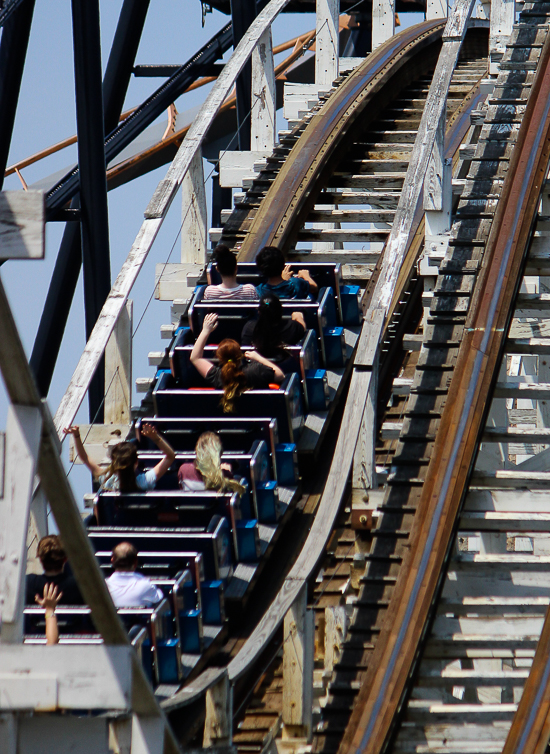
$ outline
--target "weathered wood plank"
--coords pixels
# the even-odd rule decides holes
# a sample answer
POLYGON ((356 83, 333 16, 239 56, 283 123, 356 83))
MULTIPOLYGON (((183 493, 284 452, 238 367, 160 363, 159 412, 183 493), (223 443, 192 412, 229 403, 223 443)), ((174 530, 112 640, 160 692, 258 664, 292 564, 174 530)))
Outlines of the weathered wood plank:
POLYGON ((42 427, 42 418, 40 408, 18 405, 10 405, 8 412, 6 439, 6 478, 5 495, 0 501, 0 584, 2 620, 0 631, 2 642, 22 643, 23 631, 24 580, 26 569, 26 548, 30 509, 42 427))
POLYGON ((45 251, 45 195, 43 191, 8 191, 0 192, 0 259, 43 259, 45 251))
POLYGON ((130 646, 109 647, 104 645, 81 645, 76 651, 71 645, 43 646, 38 645, 6 646, 0 644, 0 702, 2 709, 28 710, 34 708, 33 687, 34 681, 44 677, 49 678, 54 692, 44 700, 37 699, 36 708, 40 711, 60 709, 108 709, 126 712, 131 711, 132 697, 132 650, 130 646))

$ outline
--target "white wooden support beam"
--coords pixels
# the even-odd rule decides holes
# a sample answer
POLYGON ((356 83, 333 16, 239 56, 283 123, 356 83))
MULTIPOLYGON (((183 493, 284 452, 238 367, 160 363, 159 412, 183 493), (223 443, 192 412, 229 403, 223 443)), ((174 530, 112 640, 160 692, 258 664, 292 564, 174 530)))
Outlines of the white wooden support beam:
POLYGON ((220 186, 224 188, 241 188, 244 180, 255 176, 258 172, 253 168, 256 163, 272 154, 273 144, 269 147, 259 151, 226 151, 220 153, 219 166, 219 178, 220 186))
MULTIPOLYGON (((94 425, 81 424, 80 427, 82 439, 87 453, 90 459, 99 464, 105 464, 109 446, 125 439, 128 431, 128 424, 113 425, 101 424, 92 424, 94 425)), ((71 463, 82 463, 77 454, 74 446, 74 442, 71 436, 69 451, 69 459, 71 463)))
POLYGON ((23 631, 24 581, 26 569, 26 544, 32 493, 39 449, 42 424, 41 410, 37 408, 11 404, 8 410, 6 441, 6 475, 4 496, 0 501, 0 612, 2 619, 0 638, 3 643, 18 643, 22 641, 23 631))
POLYGON ((251 128, 251 149, 255 151, 272 150, 275 144, 276 91, 271 29, 269 28, 261 36, 252 54, 252 105, 251 128))
POLYGON ((43 571, 41 563, 37 556, 37 549, 39 540, 48 534, 48 503, 43 489, 41 485, 36 486, 36 479, 35 482, 35 490, 31 500, 30 517, 27 538, 27 563, 26 572, 41 574, 43 571))
POLYGON ((10 191, 0 192, 0 260, 9 259, 44 259, 45 245, 45 195, 43 191, 10 191))
MULTIPOLYGON (((509 449, 508 443, 483 442, 476 461, 476 468, 482 469, 487 471, 501 469, 505 469, 510 467, 508 455, 509 449)), ((486 425, 487 430, 497 427, 508 427, 508 413, 505 399, 499 398, 493 398, 486 425)), ((505 358, 498 375, 501 381, 505 382, 507 377, 506 359, 505 358)))
POLYGON ((163 720, 158 717, 149 717, 134 715, 132 719, 132 733, 130 754, 162 754, 164 747, 165 730, 163 720))
POLYGON ((181 262, 204 265, 206 259, 207 243, 207 209, 202 154, 202 150, 198 149, 191 160, 189 168, 182 181, 182 218, 181 241, 181 262))
POLYGON ((438 18, 446 18, 448 15, 448 0, 426 0, 426 20, 430 20, 438 18))
POLYGON ((339 0, 316 0, 316 27, 315 50, 315 84, 321 86, 332 86, 333 81, 339 76, 339 0))
POLYGON ((104 418, 105 424, 116 424, 121 425, 130 423, 130 414, 132 387, 132 342, 133 320, 133 302, 129 299, 120 314, 112 334, 109 339, 105 352, 105 376, 106 394, 104 406, 104 418))
POLYGON ((228 674, 224 673, 218 681, 207 689, 205 697, 206 709, 206 715, 204 728, 203 747, 230 746, 232 742, 233 694, 228 674))
POLYGON ((362 419, 360 432, 354 455, 352 474, 352 488, 354 492, 354 498, 358 496, 360 500, 367 490, 377 489, 377 479, 375 457, 376 433, 376 413, 378 378, 378 358, 375 362, 372 368, 372 374, 362 419))
POLYGON ((306 739, 309 743, 312 733, 313 662, 314 650, 314 611, 307 609, 307 587, 305 583, 284 619, 283 670, 283 707, 282 711, 283 729, 283 739, 306 739))
POLYGON ((348 621, 348 617, 344 606, 333 606, 325 608, 325 632, 324 667, 325 675, 332 674, 335 665, 340 659, 343 644, 347 638, 348 621))
POLYGON ((60 644, 55 646, 37 645, 8 646, 1 643, 0 648, 0 709, 14 711, 35 709, 40 711, 106 709, 119 712, 127 712, 132 708, 133 650, 129 645, 107 646, 103 644, 79 646, 76 650, 73 646, 60 644))
POLYGON ((372 50, 374 50, 383 43, 394 35, 395 31, 395 0, 373 0, 372 13, 372 50))
POLYGON ((490 19, 489 52, 489 73, 497 76, 499 68, 499 63, 505 51, 506 44, 511 34, 515 20, 515 0, 491 0, 490 19))
MULTIPOLYGON (((47 752, 56 752, 60 754, 86 754, 93 752, 97 754, 111 754, 108 747, 108 718, 104 716, 67 716, 39 715, 33 716, 21 715, 16 722, 17 730, 17 754, 43 754, 47 752)), ((0 748, 0 751, 4 754, 4 749, 0 748)))

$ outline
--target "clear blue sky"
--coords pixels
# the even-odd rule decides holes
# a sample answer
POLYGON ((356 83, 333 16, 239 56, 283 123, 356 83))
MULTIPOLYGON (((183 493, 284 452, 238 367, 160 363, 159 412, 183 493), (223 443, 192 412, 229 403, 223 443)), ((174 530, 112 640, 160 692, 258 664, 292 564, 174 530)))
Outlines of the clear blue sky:
MULTIPOLYGON (((71 9, 70 0, 37 0, 9 160, 11 164, 75 133, 75 117, 71 9)), ((140 64, 182 64, 227 22, 227 17, 215 11, 206 16, 205 27, 201 28, 201 6, 199 0, 152 0, 136 61, 140 64)), ((8 294, 26 352, 30 356, 64 226, 60 223, 48 223, 46 231, 46 255, 44 261, 8 262, 1 267, 0 275, 8 294)), ((109 193, 111 276, 114 281, 141 225, 144 210, 157 184, 165 176, 167 166, 109 193)), ((82 284, 80 280, 48 400, 54 414, 85 345, 83 315, 82 284)), ((178 232, 180 221, 180 202, 176 199, 131 296, 134 300, 134 322, 138 323, 153 291, 155 264, 166 260, 178 232)), ((160 341, 159 325, 170 322, 169 303, 152 300, 134 341, 133 377, 153 375, 153 368, 147 365, 147 352, 164 348, 166 341, 160 341)), ((286 14, 279 17, 273 27, 274 45, 315 27, 314 14, 286 14)), ((76 147, 71 147, 23 171, 24 179, 30 184, 76 162, 76 147)), ((105 69, 122 1, 106 0, 100 3, 103 65, 105 69)), ((132 78, 124 109, 140 103, 161 83, 160 79, 132 78)), ((78 500, 90 487, 90 475, 81 467, 75 467, 70 476, 78 500)), ((180 112, 201 103, 208 92, 206 87, 181 97, 176 104, 180 112)), ((0 383, 0 429, 5 427, 7 404, 4 388, 0 383)), ((16 175, 5 180, 4 189, 20 190, 21 186, 16 175)), ((76 420, 87 422, 87 403, 76 420)), ((179 241, 170 261, 179 261, 179 241)), ((406 14, 411 16, 407 24, 420 20, 417 14, 406 14)))

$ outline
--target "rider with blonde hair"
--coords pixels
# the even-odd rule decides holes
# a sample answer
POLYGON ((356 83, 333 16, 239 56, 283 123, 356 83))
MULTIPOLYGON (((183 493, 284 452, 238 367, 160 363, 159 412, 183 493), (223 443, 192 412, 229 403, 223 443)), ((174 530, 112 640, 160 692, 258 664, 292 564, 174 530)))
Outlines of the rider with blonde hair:
POLYGON ((64 430, 65 434, 73 434, 76 451, 82 462, 90 471, 104 489, 126 492, 146 491, 154 489, 156 483, 169 469, 175 459, 175 452, 152 424, 144 423, 141 428, 141 434, 152 440, 164 454, 162 460, 153 468, 145 472, 139 472, 137 450, 135 444, 131 442, 121 442, 111 448, 111 463, 106 470, 89 457, 81 440, 79 426, 73 426, 64 430))
POLYGON ((254 351, 248 351, 243 354, 238 343, 230 339, 225 339, 220 343, 216 353, 218 365, 203 357, 204 347, 211 333, 217 328, 218 314, 207 314, 204 319, 202 330, 193 348, 190 359, 192 363, 203 378, 217 389, 223 389, 224 393, 221 404, 225 413, 234 412, 236 399, 247 389, 267 389, 271 383, 279 384, 283 381, 285 376, 282 370, 274 363, 254 351))
POLYGON ((211 489, 222 492, 231 491, 237 491, 240 495, 246 490, 241 484, 231 478, 231 464, 221 463, 222 444, 218 435, 209 431, 201 434, 195 446, 196 458, 194 463, 183 463, 178 472, 178 477, 180 488, 187 491, 211 489))

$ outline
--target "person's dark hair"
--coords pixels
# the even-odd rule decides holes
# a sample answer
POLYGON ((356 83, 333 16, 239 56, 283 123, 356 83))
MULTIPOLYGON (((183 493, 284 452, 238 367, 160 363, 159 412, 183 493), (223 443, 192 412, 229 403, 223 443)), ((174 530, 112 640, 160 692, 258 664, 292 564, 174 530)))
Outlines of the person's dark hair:
POLYGON ((221 380, 224 392, 221 402, 224 413, 231 413, 234 411, 236 399, 246 390, 246 378, 243 370, 242 363, 243 355, 239 345, 235 340, 229 339, 224 339, 220 344, 216 352, 216 356, 219 362, 221 369, 221 380))
POLYGON ((67 559, 59 538, 57 535, 50 535, 42 538, 38 543, 37 554, 45 571, 61 571, 67 559))
POLYGON ((272 246, 266 246, 261 249, 256 259, 256 264, 261 274, 268 278, 280 276, 285 266, 285 260, 281 250, 272 246))
POLYGON ((254 328, 252 338, 252 342, 257 351, 268 358, 276 355, 282 345, 281 336, 283 310, 279 298, 271 292, 267 291, 262 295, 259 305, 259 316, 254 328))
POLYGON ((232 276, 235 274, 237 267, 237 261, 235 256, 226 245, 220 244, 216 246, 213 252, 213 257, 215 261, 218 272, 223 276, 232 276))
POLYGON ((115 546, 112 552, 112 565, 114 570, 126 570, 133 569, 137 564, 137 560, 138 554, 136 548, 131 544, 127 542, 122 542, 115 546))
POLYGON ((114 446, 111 451, 111 463, 106 472, 107 479, 115 473, 119 481, 119 490, 122 492, 134 492, 138 490, 136 480, 135 465, 138 460, 136 444, 130 442, 121 442, 114 446))

